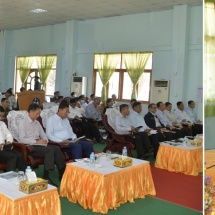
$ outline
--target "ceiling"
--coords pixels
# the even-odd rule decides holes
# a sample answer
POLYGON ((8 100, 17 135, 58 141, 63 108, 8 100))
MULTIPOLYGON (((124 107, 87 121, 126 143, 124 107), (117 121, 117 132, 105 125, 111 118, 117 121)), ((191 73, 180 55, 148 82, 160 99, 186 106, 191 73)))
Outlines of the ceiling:
POLYGON ((65 22, 69 20, 82 20, 95 19, 107 17, 150 12, 155 11, 164 10, 173 8, 173 6, 186 4, 194 6, 202 5, 202 0, 0 0, 0 30, 8 30, 26 28, 61 23, 65 22), (38 8, 43 9, 49 12, 39 14, 35 14, 29 11, 38 8))

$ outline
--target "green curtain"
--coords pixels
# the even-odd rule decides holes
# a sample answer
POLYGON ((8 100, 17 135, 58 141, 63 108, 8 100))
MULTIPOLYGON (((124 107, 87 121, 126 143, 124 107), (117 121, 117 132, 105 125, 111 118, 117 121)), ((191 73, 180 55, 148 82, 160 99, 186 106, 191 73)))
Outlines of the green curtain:
POLYGON ((147 52, 143 53, 127 53, 123 54, 123 59, 126 69, 131 80, 133 84, 133 88, 132 92, 131 99, 135 99, 137 98, 136 87, 138 83, 140 78, 144 71, 144 69, 148 60, 152 53, 150 52, 147 52))
POLYGON ((20 77, 22 84, 23 87, 24 85, 24 84, 28 76, 30 70, 33 63, 33 57, 17 57, 17 65, 19 72, 20 77))
POLYGON ((204 34, 204 43, 205 41, 204 48, 204 96, 205 112, 205 116, 207 117, 211 116, 215 116, 215 78, 214 74, 215 66, 215 29, 214 25, 215 15, 215 7, 214 3, 206 2, 204 8, 204 19, 205 23, 204 34))
POLYGON ((42 87, 44 90, 44 87, 50 72, 56 59, 56 56, 54 55, 50 55, 52 56, 38 56, 36 57, 38 68, 39 73, 40 75, 40 79, 42 83, 42 87))
POLYGON ((106 86, 115 70, 120 60, 120 54, 96 54, 95 57, 95 64, 97 67, 101 80, 101 81, 103 85, 101 95, 102 95, 101 99, 104 105, 106 102, 107 97, 106 94, 106 86))

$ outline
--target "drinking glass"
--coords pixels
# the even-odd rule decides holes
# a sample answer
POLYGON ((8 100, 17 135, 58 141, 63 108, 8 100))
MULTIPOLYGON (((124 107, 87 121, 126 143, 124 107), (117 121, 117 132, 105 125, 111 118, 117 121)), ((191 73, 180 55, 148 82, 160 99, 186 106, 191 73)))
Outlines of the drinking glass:
POLYGON ((106 160, 109 161, 111 160, 111 152, 112 151, 108 150, 106 152, 106 160))
POLYGON ((17 182, 16 183, 19 187, 19 183, 24 180, 25 180, 25 176, 24 171, 19 171, 17 177, 17 182))
POLYGON ((99 164, 100 162, 101 154, 95 154, 95 164, 99 164))

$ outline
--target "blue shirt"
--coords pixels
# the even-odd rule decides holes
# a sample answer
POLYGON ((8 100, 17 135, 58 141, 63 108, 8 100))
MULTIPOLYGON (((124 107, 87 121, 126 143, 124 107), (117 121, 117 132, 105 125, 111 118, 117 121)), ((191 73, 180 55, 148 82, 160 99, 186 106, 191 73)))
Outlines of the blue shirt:
POLYGON ((56 114, 55 114, 51 116, 50 116, 47 121, 46 124, 46 133, 49 140, 57 142, 62 142, 62 141, 67 139, 72 138, 73 141, 77 137, 76 134, 75 135, 71 127, 69 121, 67 118, 63 119, 56 114))
POLYGON ((100 121, 101 119, 101 114, 100 110, 96 109, 94 103, 90 103, 92 104, 88 104, 85 109, 85 114, 87 118, 91 118, 96 119, 100 121))
POLYGON ((189 117, 192 121, 192 123, 196 122, 197 120, 197 118, 193 110, 194 109, 192 109, 188 106, 185 110, 185 111, 189 117))
POLYGON ((129 115, 128 117, 130 120, 133 127, 144 126, 142 127, 138 130, 138 132, 142 132, 146 130, 147 129, 149 129, 149 127, 147 126, 143 117, 141 114, 134 111, 132 111, 129 115))
POLYGON ((166 127, 168 125, 172 126, 172 122, 166 117, 165 113, 158 109, 157 110, 155 114, 163 125, 166 127))
POLYGON ((130 134, 129 130, 130 132, 131 130, 132 124, 129 118, 128 117, 128 116, 125 117, 120 113, 116 115, 116 121, 115 128, 115 132, 119 134, 130 134))

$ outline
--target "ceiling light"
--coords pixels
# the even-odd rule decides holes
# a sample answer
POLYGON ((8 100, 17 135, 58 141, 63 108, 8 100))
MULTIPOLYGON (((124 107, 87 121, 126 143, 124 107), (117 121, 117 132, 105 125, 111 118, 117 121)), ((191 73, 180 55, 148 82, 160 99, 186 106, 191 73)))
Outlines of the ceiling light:
POLYGON ((42 9, 38 8, 36 9, 30 10, 30 12, 35 13, 39 14, 37 13, 44 13, 49 11, 42 9))

